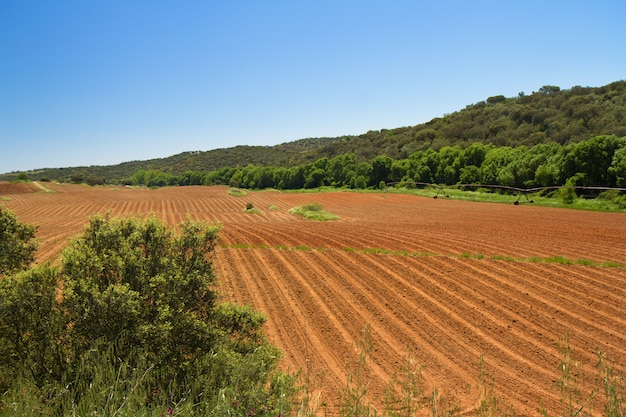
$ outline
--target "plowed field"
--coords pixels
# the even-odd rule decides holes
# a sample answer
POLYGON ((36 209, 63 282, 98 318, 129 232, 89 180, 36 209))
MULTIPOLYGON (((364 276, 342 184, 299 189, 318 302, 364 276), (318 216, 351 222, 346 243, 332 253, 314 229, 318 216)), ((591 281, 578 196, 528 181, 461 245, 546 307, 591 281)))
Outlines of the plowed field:
POLYGON ((447 200, 395 194, 250 192, 245 197, 228 196, 226 187, 187 187, 153 190, 122 189, 45 184, 55 192, 10 195, 0 203, 14 211, 22 222, 38 225, 41 244, 39 260, 58 258, 69 237, 79 233, 90 215, 109 210, 114 214, 154 213, 173 225, 188 217, 223 223, 216 263, 223 298, 250 304, 267 314, 266 334, 286 354, 282 364, 289 369, 308 368, 314 387, 321 388, 328 415, 337 414, 337 392, 347 383, 348 367, 355 364, 360 331, 369 323, 374 349, 372 353, 370 395, 375 404, 382 404, 382 388, 393 372, 399 370, 408 351, 421 365, 427 392, 436 386, 440 393, 460 400, 464 412, 471 414, 478 401, 479 359, 484 356, 484 370, 495 379, 495 393, 515 407, 518 415, 536 415, 542 403, 552 415, 560 414, 560 393, 555 383, 561 377, 559 341, 566 332, 575 355, 584 365, 588 379, 594 379, 597 349, 606 352, 623 372, 626 366, 626 215, 447 200), (289 208, 316 201, 342 218, 338 221, 316 222, 290 215, 289 208), (249 201, 261 212, 253 215, 242 211, 249 201))

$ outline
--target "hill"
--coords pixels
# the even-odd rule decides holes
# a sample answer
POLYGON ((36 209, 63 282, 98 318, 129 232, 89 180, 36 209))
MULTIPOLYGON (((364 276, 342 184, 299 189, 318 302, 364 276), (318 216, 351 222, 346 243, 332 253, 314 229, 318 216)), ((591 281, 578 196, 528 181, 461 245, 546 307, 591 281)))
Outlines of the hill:
MULTIPOLYGON (((455 112, 415 126, 370 131, 361 135, 330 138, 307 138, 272 146, 242 146, 204 151, 186 152, 165 158, 121 163, 117 165, 42 169, 27 172, 29 179, 76 180, 89 177, 99 178, 107 182, 119 182, 129 178, 139 170, 159 170, 176 176, 188 171, 213 171, 222 168, 252 165, 288 167, 351 152, 361 161, 371 161, 378 156, 384 155, 394 159, 406 158, 414 152, 431 148, 437 151, 448 144, 464 147, 476 142, 501 146, 530 146, 542 143, 556 142, 562 145, 579 142, 598 135, 626 136, 626 81, 618 81, 601 87, 574 87, 567 89, 547 85, 530 94, 520 92, 517 97, 492 96, 455 112)), ((2 180, 14 180, 20 173, 0 174, 2 180)))

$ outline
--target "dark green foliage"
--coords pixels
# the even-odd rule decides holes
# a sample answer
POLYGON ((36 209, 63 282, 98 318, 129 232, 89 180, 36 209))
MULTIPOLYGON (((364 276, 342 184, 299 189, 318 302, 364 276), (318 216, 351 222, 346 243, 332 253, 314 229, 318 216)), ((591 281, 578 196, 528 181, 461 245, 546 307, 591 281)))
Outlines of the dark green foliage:
POLYGON ((95 176, 88 176, 85 180, 85 182, 86 184, 91 186, 100 185, 104 185, 105 183, 105 181, 103 177, 95 176))
POLYGON ((14 214, 10 211, 0 206, 0 280, 3 275, 26 269, 34 260, 34 254, 38 247, 35 237, 35 227, 19 222, 14 214))

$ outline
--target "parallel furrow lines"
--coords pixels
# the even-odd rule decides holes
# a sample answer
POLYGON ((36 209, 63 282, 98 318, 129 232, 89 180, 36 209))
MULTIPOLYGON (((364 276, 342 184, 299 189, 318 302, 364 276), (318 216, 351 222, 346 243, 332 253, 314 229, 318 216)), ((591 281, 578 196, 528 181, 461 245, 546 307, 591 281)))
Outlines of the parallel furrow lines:
MULTIPOLYGON (((586 328, 592 331, 602 331, 608 337, 613 334, 623 340, 626 340, 626 319, 624 310, 619 308, 620 302, 619 298, 614 298, 610 292, 599 292, 590 287, 587 292, 574 290, 569 286, 564 285, 554 278, 554 274, 545 274, 549 266, 521 265, 513 263, 505 267, 498 264, 492 266, 498 266, 501 276, 506 276, 509 281, 517 280, 528 288, 533 290, 534 298, 541 304, 548 306, 553 313, 557 315, 556 320, 562 322, 565 327, 581 331, 586 328), (610 302, 615 307, 611 307, 612 314, 608 314, 602 309, 590 308, 595 302, 606 305, 610 302), (596 317, 603 317, 612 323, 611 327, 598 322, 596 317), (545 277, 549 275, 551 279, 545 277)), ((551 269, 562 270, 563 278, 571 271, 570 277, 576 275, 575 268, 566 268, 555 264, 551 269)), ((580 275, 574 286, 584 286, 587 278, 580 275)))

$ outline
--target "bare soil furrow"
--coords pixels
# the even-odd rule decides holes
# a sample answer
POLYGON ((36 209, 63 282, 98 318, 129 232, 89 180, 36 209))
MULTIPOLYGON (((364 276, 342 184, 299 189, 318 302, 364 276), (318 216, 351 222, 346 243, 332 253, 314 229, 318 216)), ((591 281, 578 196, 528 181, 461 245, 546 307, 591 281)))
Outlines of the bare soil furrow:
MULTIPOLYGON (((420 357, 434 369, 445 369, 449 379, 456 380, 459 386, 463 385, 461 381, 466 381, 469 375, 451 359, 454 346, 445 338, 431 338, 437 331, 439 324, 434 314, 430 315, 426 312, 437 308, 433 306, 428 306, 423 297, 416 296, 405 288, 399 288, 397 272, 376 268, 380 256, 372 255, 331 252, 324 257, 327 263, 333 263, 334 269, 347 271, 339 275, 345 276, 341 283, 345 292, 353 295, 359 301, 355 304, 369 313, 368 319, 374 331, 379 335, 378 339, 390 348, 376 352, 375 359, 393 369, 394 365, 401 363, 407 350, 418 349, 420 357), (417 318, 416 312, 422 313, 417 318)), ((392 375, 388 371, 387 380, 392 375)))
POLYGON ((505 267, 501 267, 500 272, 511 279, 519 279, 528 288, 532 288, 538 301, 550 307, 552 311, 560 313, 560 320, 564 321, 569 316, 568 327, 579 329, 585 327, 608 333, 615 333, 618 338, 626 339, 626 314, 620 306, 620 301, 610 292, 602 292, 590 287, 585 291, 572 290, 577 287, 586 286, 585 282, 593 273, 596 268, 573 266, 568 268, 558 265, 521 265, 516 263, 505 267), (576 269, 583 269, 591 273, 587 275, 579 275, 576 269), (605 325, 599 318, 612 322, 610 326, 605 325), (601 305, 601 308, 595 308, 596 304, 601 305))
MULTIPOLYGON (((499 324, 493 315, 484 309, 480 302, 475 306, 466 298, 459 295, 456 287, 446 282, 445 274, 438 268, 432 268, 422 263, 423 274, 413 286, 418 286, 424 293, 428 294, 439 303, 445 307, 445 312, 433 314, 438 319, 440 326, 432 331, 439 333, 437 339, 462 340, 466 342, 458 346, 447 347, 435 346, 435 350, 445 352, 449 348, 451 355, 460 366, 465 366, 466 379, 468 374, 477 379, 478 375, 472 365, 477 362, 481 354, 498 358, 500 363, 505 363, 509 365, 500 372, 500 378, 510 379, 521 378, 520 370, 525 374, 526 378, 533 376, 545 380, 549 380, 550 376, 546 374, 542 368, 534 365, 531 358, 524 356, 509 346, 506 339, 502 339, 501 335, 507 331, 506 324, 499 324), (459 355, 459 351, 469 352, 465 357, 459 355)), ((402 263, 394 264, 398 257, 392 257, 384 262, 398 270, 402 268, 402 263)), ((424 307, 424 295, 416 308, 421 313, 429 309, 424 307)), ((403 291, 409 294, 412 286, 409 282, 410 278, 404 284, 403 291)), ((408 271, 406 276, 411 276, 412 272, 408 271)))

